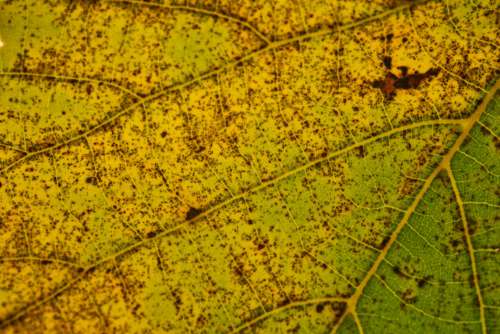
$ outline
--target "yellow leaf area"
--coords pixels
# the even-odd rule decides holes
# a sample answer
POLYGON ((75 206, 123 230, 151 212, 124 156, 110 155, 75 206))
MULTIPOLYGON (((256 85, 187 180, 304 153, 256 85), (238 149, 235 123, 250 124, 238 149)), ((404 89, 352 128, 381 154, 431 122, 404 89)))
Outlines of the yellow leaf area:
POLYGON ((500 333, 499 124, 497 2, 493 0, 363 0, 187 0, 154 2, 127 0, 3 0, 0 9, 0 333, 500 333))

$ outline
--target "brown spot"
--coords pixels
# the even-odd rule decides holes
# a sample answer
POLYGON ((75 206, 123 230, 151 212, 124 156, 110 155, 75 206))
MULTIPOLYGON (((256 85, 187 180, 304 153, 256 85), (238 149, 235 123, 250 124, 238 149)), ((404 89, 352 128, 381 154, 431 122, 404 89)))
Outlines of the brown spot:
POLYGON ((387 69, 391 69, 392 65, 392 58, 389 56, 385 56, 383 59, 383 63, 386 68, 387 69))
POLYGON ((460 245, 462 244, 461 240, 454 239, 450 241, 450 246, 451 244, 452 248, 456 248, 460 245))
POLYGON ((85 181, 86 181, 86 183, 94 185, 97 185, 97 178, 94 176, 89 176, 91 177, 87 177, 85 181))
POLYGON ((389 236, 386 236, 382 241, 379 247, 382 249, 384 247, 385 247, 390 238, 389 236))
POLYGON ((196 152, 194 153, 200 153, 204 151, 205 149, 205 147, 201 145, 197 145, 194 151, 196 152))
MULTIPOLYGON (((470 274, 468 278, 469 283, 470 287, 474 287, 475 285, 475 279, 473 274, 470 274)), ((477 280, 479 281, 479 273, 477 276, 477 280)))
POLYGON ((174 304, 176 308, 176 309, 178 312, 182 304, 182 301, 179 294, 178 290, 174 290, 173 292, 172 290, 172 295, 174 298, 174 304))
POLYGON ((427 277, 417 279, 417 284, 419 288, 422 288, 427 284, 430 277, 429 276, 425 276, 427 277))
POLYGON ((500 150, 500 140, 495 137, 493 137, 494 147, 495 145, 496 150, 500 150))
POLYGON ((85 272, 90 274, 91 273, 95 272, 96 270, 96 266, 92 266, 92 267, 86 269, 85 272))
POLYGON ((346 310, 347 306, 345 303, 332 303, 332 308, 336 316, 337 322, 340 317, 346 310))
POLYGON ((397 67, 401 72, 401 76, 403 77, 408 75, 408 67, 406 66, 399 66, 397 67))
POLYGON ((190 208, 186 214, 186 220, 191 220, 198 216, 198 215, 202 213, 202 210, 197 208, 190 207, 190 208))
POLYGON ((386 76, 384 80, 378 80, 372 83, 373 88, 379 88, 383 92, 386 97, 391 97, 395 94, 395 89, 394 85, 398 78, 393 74, 389 72, 386 76))
POLYGON ((197 325, 200 327, 202 327, 207 324, 207 319, 204 315, 200 315, 199 317, 198 315, 197 321, 197 325))
MULTIPOLYGON (((397 89, 416 89, 420 84, 423 80, 436 75, 440 71, 436 69, 430 69, 424 73, 420 73, 416 72, 409 75, 407 74, 408 68, 404 66, 401 66, 397 68, 401 70, 402 76, 398 77, 391 72, 387 73, 384 80, 377 80, 372 83, 372 87, 381 89, 381 90, 388 99, 392 99, 397 89)), ((386 60, 384 57, 384 64, 387 68, 386 60)))
POLYGON ((430 69, 426 72, 421 74, 417 72, 413 74, 404 76, 400 78, 394 83, 394 87, 397 89, 416 89, 424 79, 437 75, 439 71, 435 69, 430 69))
POLYGON ((402 298, 406 303, 411 304, 415 302, 417 298, 415 291, 413 289, 407 288, 402 294, 402 298))
POLYGON ((364 146, 359 146, 356 150, 356 156, 361 158, 365 156, 365 150, 364 146))
POLYGON ((393 272, 397 274, 399 276, 405 278, 407 278, 406 275, 402 274, 404 273, 402 272, 400 267, 396 266, 394 267, 393 268, 393 272))
POLYGON ((316 312, 320 313, 322 312, 324 308, 324 304, 321 303, 317 305, 316 308, 316 312))
POLYGON ((478 226, 478 222, 474 219, 469 219, 468 225, 469 229, 469 233, 473 235, 474 234, 477 232, 478 226))

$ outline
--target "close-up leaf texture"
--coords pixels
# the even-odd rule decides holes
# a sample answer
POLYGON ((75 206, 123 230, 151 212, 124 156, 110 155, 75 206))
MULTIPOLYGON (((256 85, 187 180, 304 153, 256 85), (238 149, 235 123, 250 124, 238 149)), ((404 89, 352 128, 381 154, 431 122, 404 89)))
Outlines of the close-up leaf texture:
POLYGON ((497 0, 0 0, 0 333, 357 333, 500 334, 500 152, 499 13, 497 0))

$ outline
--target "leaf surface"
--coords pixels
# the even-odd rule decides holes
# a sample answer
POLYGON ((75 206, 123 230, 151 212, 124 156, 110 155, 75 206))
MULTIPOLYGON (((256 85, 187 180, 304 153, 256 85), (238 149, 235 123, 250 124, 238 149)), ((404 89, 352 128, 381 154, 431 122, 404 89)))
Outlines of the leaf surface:
POLYGON ((213 1, 153 2, 128 0, 92 1, 13 0, 0 2, 0 280, 0 331, 8 333, 283 333, 497 333, 500 317, 499 148, 498 41, 495 1, 385 1, 213 1))

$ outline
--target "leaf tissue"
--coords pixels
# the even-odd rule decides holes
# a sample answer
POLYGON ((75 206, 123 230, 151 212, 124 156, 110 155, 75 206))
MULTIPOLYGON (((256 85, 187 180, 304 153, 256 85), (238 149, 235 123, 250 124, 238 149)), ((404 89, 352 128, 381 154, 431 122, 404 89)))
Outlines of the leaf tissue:
POLYGON ((500 121, 498 1, 489 0, 1 0, 0 5, 0 333, 349 333, 500 334, 500 121))

